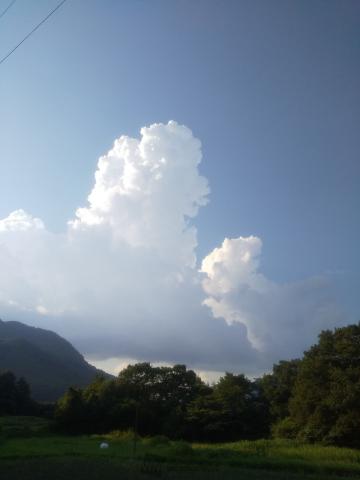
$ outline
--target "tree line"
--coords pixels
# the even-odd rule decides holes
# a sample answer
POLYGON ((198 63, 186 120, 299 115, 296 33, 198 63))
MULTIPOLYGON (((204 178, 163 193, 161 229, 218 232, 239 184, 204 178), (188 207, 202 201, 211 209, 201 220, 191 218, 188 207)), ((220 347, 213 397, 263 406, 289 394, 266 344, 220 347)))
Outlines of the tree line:
MULTIPOLYGON (((172 367, 155 367, 148 363, 140 363, 128 366, 114 379, 96 378, 86 389, 71 388, 57 402, 54 415, 58 428, 71 433, 102 433, 113 430, 135 429, 140 435, 165 435, 171 438, 181 438, 193 441, 226 441, 271 437, 292 438, 307 442, 316 442, 360 448, 360 336, 360 324, 321 332, 317 343, 304 353, 302 358, 277 363, 271 372, 257 379, 249 379, 242 374, 227 373, 214 385, 208 385, 184 365, 176 365, 172 367)), ((0 414, 4 414, 4 405, 10 405, 2 400, 3 383, 0 375, 0 414)), ((13 410, 8 409, 6 413, 17 413, 13 410)), ((12 379, 9 384, 18 385, 12 379)), ((17 398, 13 393, 12 399, 17 398)))
POLYGON ((0 372, 0 416, 7 415, 31 415, 37 412, 37 404, 31 399, 30 388, 28 384, 24 378, 17 379, 13 373, 9 371, 0 372))

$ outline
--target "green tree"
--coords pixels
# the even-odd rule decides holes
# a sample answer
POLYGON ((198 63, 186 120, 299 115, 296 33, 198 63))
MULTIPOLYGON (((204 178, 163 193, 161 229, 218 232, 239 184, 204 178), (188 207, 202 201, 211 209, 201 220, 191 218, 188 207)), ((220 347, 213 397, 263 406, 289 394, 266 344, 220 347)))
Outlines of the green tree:
POLYGON ((31 398, 29 384, 22 378, 17 380, 15 375, 11 372, 7 371, 0 374, 0 415, 28 415, 36 413, 37 409, 36 403, 31 398))
POLYGON ((187 418, 190 427, 188 431, 194 438, 213 441, 234 440, 245 438, 257 438, 268 434, 268 418, 266 404, 262 396, 262 392, 257 382, 252 382, 243 375, 235 375, 231 373, 226 373, 213 388, 211 392, 195 399, 189 407, 187 418))
POLYGON ((335 444, 360 447, 360 440, 359 436, 360 424, 360 325, 352 325, 331 331, 324 331, 320 334, 318 343, 304 354, 304 358, 300 365, 292 397, 289 404, 290 417, 297 430, 298 437, 308 441, 322 441, 335 444))
POLYGON ((286 361, 281 361, 273 366, 273 370, 271 374, 264 375, 259 381, 265 397, 268 402, 272 422, 276 422, 283 419, 289 415, 289 401, 293 391, 299 368, 300 362, 299 358, 294 360, 286 361))
POLYGON ((148 435, 155 434, 163 434, 173 437, 181 437, 185 430, 185 419, 187 408, 190 402, 208 388, 194 372, 186 369, 185 365, 176 365, 172 367, 153 367, 148 363, 139 363, 122 370, 117 378, 108 380, 98 376, 85 390, 71 389, 58 401, 56 409, 56 418, 59 424, 70 430, 101 432, 117 429, 123 429, 134 428, 136 422, 140 433, 148 435))
POLYGON ((185 365, 176 365, 172 367, 153 367, 147 362, 129 366, 120 373, 116 381, 120 394, 127 404, 131 401, 135 402, 134 409, 138 409, 139 421, 139 428, 142 433, 160 433, 170 436, 182 436, 184 427, 184 420, 188 404, 207 388, 199 377, 191 370, 187 370, 185 365))
POLYGON ((58 424, 67 430, 73 432, 87 431, 89 427, 87 421, 88 419, 84 401, 81 389, 70 387, 63 397, 60 398, 56 405, 55 414, 55 418, 58 424))
POLYGON ((7 371, 0 374, 0 415, 16 414, 17 407, 16 376, 11 372, 7 371))

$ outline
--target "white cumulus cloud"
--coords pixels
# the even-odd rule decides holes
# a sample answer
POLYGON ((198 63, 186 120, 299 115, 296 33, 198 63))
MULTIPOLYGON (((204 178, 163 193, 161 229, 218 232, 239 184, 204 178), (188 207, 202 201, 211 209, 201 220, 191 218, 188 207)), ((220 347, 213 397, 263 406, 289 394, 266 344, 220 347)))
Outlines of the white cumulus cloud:
POLYGON ((189 219, 197 215, 199 207, 206 204, 209 191, 207 180, 199 174, 198 169, 201 159, 201 144, 187 127, 179 125, 171 120, 167 125, 157 124, 142 128, 140 140, 123 136, 116 140, 112 149, 104 156, 100 158, 95 176, 95 185, 88 198, 90 206, 77 209, 75 220, 69 223, 74 230, 100 225, 108 227, 115 241, 123 241, 131 246, 152 248, 162 257, 183 266, 195 266, 194 250, 197 245, 196 228, 189 226, 189 219))
POLYGON ((254 374, 269 367, 271 361, 301 353, 314 340, 320 329, 341 321, 324 280, 314 279, 295 284, 277 285, 260 273, 261 240, 256 237, 227 239, 204 259, 199 273, 195 252, 197 245, 197 232, 193 222, 200 208, 208 202, 209 191, 208 181, 198 172, 202 156, 200 143, 188 128, 172 121, 167 124, 156 124, 141 129, 140 138, 119 137, 109 152, 99 159, 94 184, 85 206, 78 208, 63 234, 54 234, 48 231, 42 221, 19 209, 0 221, 0 318, 20 320, 55 330, 70 340, 92 359, 119 365, 128 359, 186 363, 203 371, 243 371, 254 374))
POLYGON ((263 243, 257 236, 224 239, 222 246, 215 249, 203 259, 201 268, 204 278, 202 282, 203 288, 207 295, 204 304, 209 307, 216 318, 224 318, 229 324, 240 323, 246 326, 248 338, 255 349, 272 358, 281 355, 285 357, 301 355, 303 349, 315 341, 318 334, 322 329, 334 327, 343 320, 343 316, 330 293, 328 280, 321 277, 307 279, 301 282, 278 284, 266 278, 259 270, 259 260, 263 243))
POLYGON ((11 213, 7 218, 0 220, 0 232, 12 232, 32 230, 40 230, 44 229, 44 225, 41 219, 35 218, 23 210, 19 209, 11 213))

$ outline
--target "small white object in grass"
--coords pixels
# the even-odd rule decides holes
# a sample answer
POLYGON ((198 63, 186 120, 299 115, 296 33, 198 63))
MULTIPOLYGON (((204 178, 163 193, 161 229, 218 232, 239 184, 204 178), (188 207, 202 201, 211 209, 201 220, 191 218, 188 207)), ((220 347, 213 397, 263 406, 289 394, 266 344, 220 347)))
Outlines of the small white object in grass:
POLYGON ((105 442, 103 442, 100 444, 100 448, 103 449, 104 449, 109 447, 109 444, 105 442))

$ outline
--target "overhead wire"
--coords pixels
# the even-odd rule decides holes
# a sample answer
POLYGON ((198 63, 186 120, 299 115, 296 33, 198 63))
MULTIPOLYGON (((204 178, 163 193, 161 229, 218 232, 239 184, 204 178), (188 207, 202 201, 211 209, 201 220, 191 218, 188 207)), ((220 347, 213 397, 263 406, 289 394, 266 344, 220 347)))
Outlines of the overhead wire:
POLYGON ((0 60, 0 65, 16 51, 33 33, 51 17, 67 0, 62 0, 51 12, 34 27, 21 41, 0 60))
POLYGON ((13 6, 16 1, 17 0, 12 0, 8 6, 0 13, 0 19, 6 14, 9 9, 13 6))

